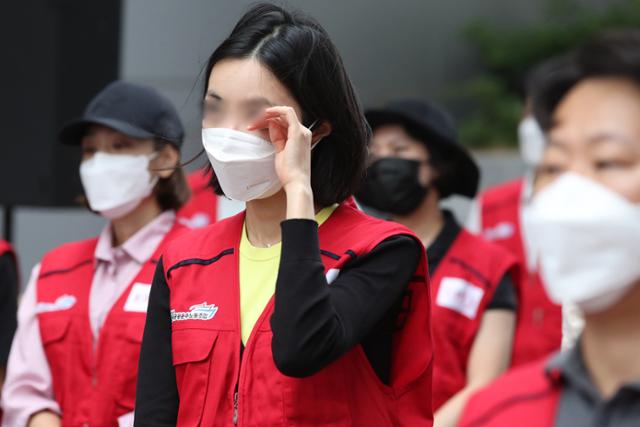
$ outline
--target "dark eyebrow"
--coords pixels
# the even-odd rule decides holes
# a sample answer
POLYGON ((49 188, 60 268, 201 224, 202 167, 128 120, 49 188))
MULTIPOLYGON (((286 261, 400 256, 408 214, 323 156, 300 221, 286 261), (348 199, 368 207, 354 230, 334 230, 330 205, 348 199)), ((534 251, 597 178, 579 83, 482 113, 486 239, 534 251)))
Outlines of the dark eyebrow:
POLYGON ((217 100, 222 100, 222 97, 212 90, 208 90, 206 94, 206 98, 207 97, 213 98, 217 100))
MULTIPOLYGON (((275 104, 265 97, 258 96, 241 101, 246 104, 257 105, 262 105, 275 106, 275 104)), ((213 98, 217 100, 224 100, 221 96, 211 89, 207 91, 206 96, 207 97, 213 98)))
POLYGON ((275 104, 271 102, 271 101, 264 97, 254 97, 256 98, 251 98, 244 101, 242 102, 248 105, 257 106, 261 106, 265 105, 271 107, 275 105, 275 104))

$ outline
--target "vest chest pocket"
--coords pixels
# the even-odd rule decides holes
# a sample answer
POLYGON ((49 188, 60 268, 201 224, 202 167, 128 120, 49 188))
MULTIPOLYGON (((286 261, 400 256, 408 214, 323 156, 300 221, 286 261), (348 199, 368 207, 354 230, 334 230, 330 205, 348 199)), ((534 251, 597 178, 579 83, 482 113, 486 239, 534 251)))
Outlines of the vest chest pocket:
POLYGON ((476 283, 470 278, 463 275, 455 276, 443 277, 440 281, 437 295, 434 296, 435 305, 434 312, 434 317, 446 325, 447 333, 451 334, 455 333, 460 339, 467 338, 474 336, 484 311, 484 304, 486 297, 486 289, 482 286, 476 283))
POLYGON ((54 386, 54 393, 58 402, 63 402, 66 389, 66 383, 69 377, 72 358, 73 354, 80 349, 74 348, 69 336, 71 323, 71 317, 67 315, 49 315, 39 317, 39 323, 42 343, 52 375, 54 386))
POLYGON ((71 321, 70 317, 65 315, 66 316, 47 316, 46 318, 40 317, 39 322, 42 341, 44 346, 47 347, 55 343, 64 339, 68 331, 71 321))
MULTIPOLYGON (((216 374, 211 370, 213 349, 218 338, 218 331, 201 329, 173 329, 172 334, 172 347, 173 359, 180 402, 185 402, 179 408, 177 425, 198 426, 202 418, 205 401, 212 375, 216 374)), ((210 403, 215 404, 215 395, 210 403)))

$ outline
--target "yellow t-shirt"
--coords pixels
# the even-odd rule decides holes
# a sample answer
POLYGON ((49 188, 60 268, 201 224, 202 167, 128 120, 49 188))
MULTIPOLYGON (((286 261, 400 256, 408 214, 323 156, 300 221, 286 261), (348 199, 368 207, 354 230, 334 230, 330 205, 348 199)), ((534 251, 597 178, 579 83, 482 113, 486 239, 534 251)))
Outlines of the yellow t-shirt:
MULTIPOLYGON (((251 244, 247 236, 245 223, 243 227, 240 245, 240 260, 239 264, 240 276, 240 307, 242 342, 246 344, 255 324, 273 295, 274 296, 281 251, 281 242, 266 248, 256 247, 251 244)), ((316 220, 320 226, 326 221, 335 210, 338 204, 320 210, 316 216, 316 220)))

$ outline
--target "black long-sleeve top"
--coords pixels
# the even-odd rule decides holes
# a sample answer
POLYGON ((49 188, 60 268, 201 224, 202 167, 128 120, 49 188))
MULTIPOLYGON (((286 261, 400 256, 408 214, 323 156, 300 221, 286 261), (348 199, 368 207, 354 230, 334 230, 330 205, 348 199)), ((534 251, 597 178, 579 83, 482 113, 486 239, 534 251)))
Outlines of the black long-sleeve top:
MULTIPOLYGON (((277 367, 285 375, 300 377, 308 376, 324 368, 356 345, 361 344, 372 366, 382 381, 387 382, 390 368, 392 337, 403 294, 417 267, 421 256, 422 246, 412 237, 401 235, 391 237, 383 241, 369 253, 357 258, 342 270, 340 276, 328 287, 320 254, 317 223, 311 220, 293 219, 282 222, 282 249, 275 293, 275 308, 271 319, 273 356, 277 367)), ((157 427, 174 425, 177 418, 179 399, 172 360, 169 291, 160 260, 152 285, 139 367, 136 413, 136 427, 152 426, 157 427)))

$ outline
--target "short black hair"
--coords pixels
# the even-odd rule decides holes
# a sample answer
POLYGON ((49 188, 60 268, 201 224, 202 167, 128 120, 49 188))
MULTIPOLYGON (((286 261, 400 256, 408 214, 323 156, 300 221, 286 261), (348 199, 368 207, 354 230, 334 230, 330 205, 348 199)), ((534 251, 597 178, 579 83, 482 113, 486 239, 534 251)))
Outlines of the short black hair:
MULTIPOLYGON (((230 34, 210 56, 206 66, 204 92, 208 91, 208 80, 215 64, 224 59, 256 58, 286 87, 302 108, 302 123, 308 126, 315 120, 329 121, 333 131, 314 148, 311 161, 311 183, 315 203, 319 206, 326 206, 343 201, 355 192, 363 179, 366 168, 367 148, 370 132, 361 107, 339 54, 325 30, 313 19, 299 12, 291 11, 271 3, 260 3, 250 8, 239 21, 230 34)), ((217 194, 223 194, 214 173, 212 183, 217 194)))
POLYGON ((634 29, 622 29, 604 32, 572 52, 558 58, 554 58, 543 76, 541 76, 531 89, 533 102, 534 114, 543 129, 548 130, 553 126, 553 114, 558 105, 573 87, 583 80, 590 78, 598 78, 615 77, 628 79, 640 87, 640 30, 634 29))

